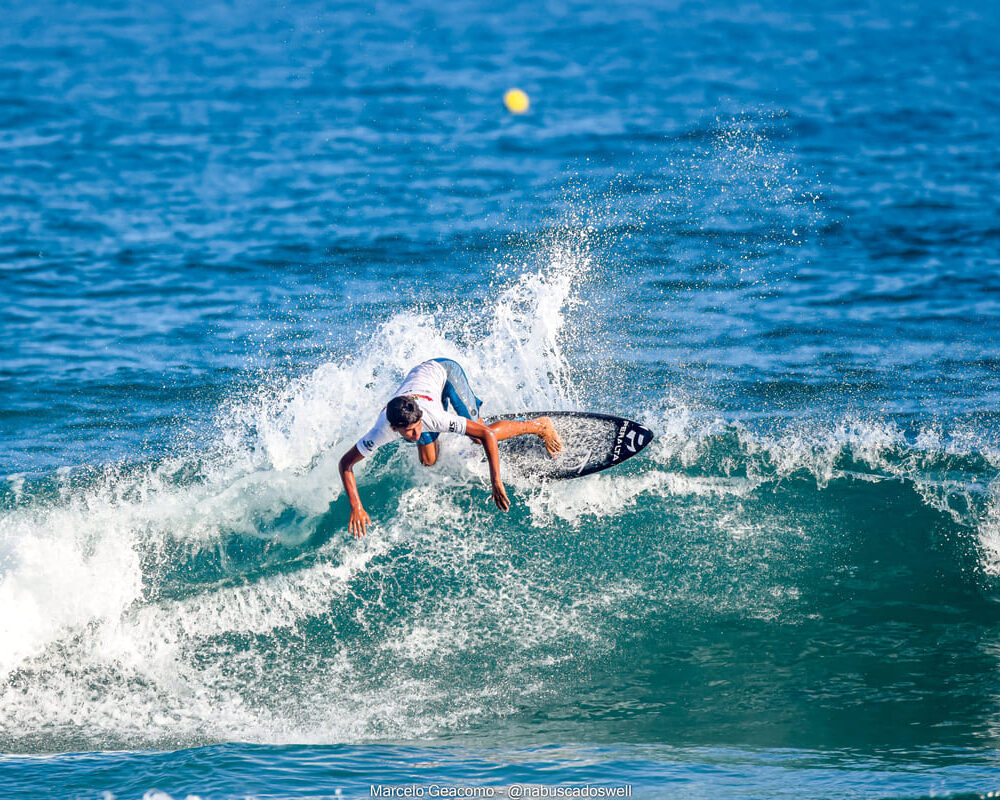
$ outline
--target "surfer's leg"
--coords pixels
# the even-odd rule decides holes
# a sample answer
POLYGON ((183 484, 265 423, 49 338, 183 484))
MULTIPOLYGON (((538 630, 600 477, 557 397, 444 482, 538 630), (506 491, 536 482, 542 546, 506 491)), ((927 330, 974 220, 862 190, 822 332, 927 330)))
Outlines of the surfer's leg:
MULTIPOLYGON (((458 415, 482 422, 479 415, 482 402, 474 393, 460 364, 450 359, 439 358, 434 360, 442 364, 448 375, 443 391, 442 404, 447 409, 449 404, 458 415)), ((531 434, 539 436, 550 456, 555 457, 563 448, 560 438, 549 417, 539 417, 535 419, 498 421, 489 426, 499 441, 516 436, 531 434)))
POLYGON ((442 403, 445 409, 451 408, 460 416, 473 420, 478 419, 482 402, 474 393, 460 364, 450 359, 434 359, 446 369, 447 377, 442 396, 442 403))
POLYGON ((437 440, 439 435, 437 432, 424 432, 417 441, 418 453, 421 463, 426 466, 430 466, 437 462, 438 451, 438 444, 437 440))
POLYGON ((539 417, 534 419, 518 420, 501 420, 493 423, 489 426, 496 436, 498 441, 521 435, 532 434, 539 436, 550 456, 555 457, 564 447, 549 417, 539 417))
POLYGON ((425 466, 431 466, 435 464, 438 456, 438 442, 435 440, 427 444, 418 444, 418 452, 421 463, 425 466))

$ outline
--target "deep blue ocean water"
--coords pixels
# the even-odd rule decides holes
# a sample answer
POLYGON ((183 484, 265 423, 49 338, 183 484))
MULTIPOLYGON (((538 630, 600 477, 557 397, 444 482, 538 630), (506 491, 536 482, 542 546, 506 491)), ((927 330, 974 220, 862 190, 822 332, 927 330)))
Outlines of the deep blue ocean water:
POLYGON ((0 798, 370 798, 372 785, 471 787, 514 798, 517 786, 632 787, 633 797, 740 798, 981 797, 1000 790, 1000 103, 1000 9, 994 2, 610 3, 319 2, 87 3, 16 0, 3 8, 0 47, 0 798), (351 540, 337 466, 411 365, 438 355, 461 361, 488 412, 579 408, 625 415, 652 427, 658 438, 641 456, 599 476, 546 485, 510 478, 511 512, 491 509, 485 468, 470 442, 449 438, 434 469, 420 468, 413 448, 389 447, 358 469, 360 491, 375 525, 365 540, 351 540), (508 114, 501 96, 516 85, 532 98, 528 114, 508 114))

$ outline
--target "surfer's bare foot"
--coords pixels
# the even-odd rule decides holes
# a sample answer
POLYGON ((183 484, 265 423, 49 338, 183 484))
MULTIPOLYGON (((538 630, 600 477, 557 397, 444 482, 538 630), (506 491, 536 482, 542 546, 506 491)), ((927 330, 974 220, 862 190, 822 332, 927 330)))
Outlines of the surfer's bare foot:
POLYGON ((561 440, 550 418, 546 417, 540 417, 534 421, 539 425, 540 429, 538 435, 541 439, 549 455, 554 458, 563 448, 561 440))

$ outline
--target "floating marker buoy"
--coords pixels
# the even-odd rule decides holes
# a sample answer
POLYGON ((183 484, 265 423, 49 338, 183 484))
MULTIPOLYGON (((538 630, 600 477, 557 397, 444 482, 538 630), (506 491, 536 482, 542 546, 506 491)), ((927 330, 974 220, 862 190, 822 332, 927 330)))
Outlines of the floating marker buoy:
POLYGON ((505 92, 503 99, 504 104, 508 111, 514 114, 523 114, 529 109, 530 103, 528 96, 524 91, 518 88, 512 88, 505 92))

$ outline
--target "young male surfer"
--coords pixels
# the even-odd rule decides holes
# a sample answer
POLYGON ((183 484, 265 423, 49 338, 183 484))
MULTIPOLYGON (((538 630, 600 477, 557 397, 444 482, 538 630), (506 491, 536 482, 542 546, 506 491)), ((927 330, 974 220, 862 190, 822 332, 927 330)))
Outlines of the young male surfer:
POLYGON ((411 370, 379 416, 373 428, 358 441, 339 461, 339 472, 351 506, 349 529, 355 538, 365 535, 370 518, 361 503, 353 471, 354 465, 397 436, 417 444, 421 463, 429 467, 436 462, 438 454, 438 434, 444 432, 464 434, 481 443, 486 453, 491 476, 493 500, 499 509, 507 511, 510 505, 500 475, 497 442, 514 436, 533 434, 540 437, 549 454, 554 457, 562 450, 562 444, 549 417, 541 417, 529 420, 504 420, 485 425, 479 416, 481 402, 474 394, 460 365, 450 359, 435 359, 419 364, 411 370), (446 410, 449 404, 455 413, 446 410))

